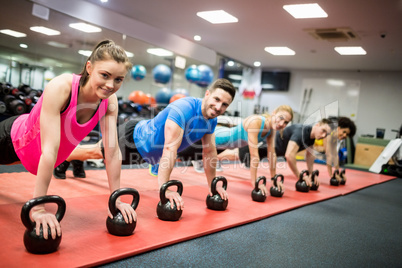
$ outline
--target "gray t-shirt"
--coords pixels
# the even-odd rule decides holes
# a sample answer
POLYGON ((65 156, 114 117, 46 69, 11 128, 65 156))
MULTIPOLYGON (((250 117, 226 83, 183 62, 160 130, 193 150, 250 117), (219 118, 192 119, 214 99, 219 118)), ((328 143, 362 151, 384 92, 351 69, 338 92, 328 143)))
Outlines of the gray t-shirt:
POLYGON ((294 141, 299 147, 299 152, 314 144, 315 140, 310 138, 310 136, 312 129, 312 125, 295 124, 285 128, 283 131, 282 138, 279 130, 276 134, 275 145, 276 156, 284 156, 286 152, 287 146, 290 140, 294 141))

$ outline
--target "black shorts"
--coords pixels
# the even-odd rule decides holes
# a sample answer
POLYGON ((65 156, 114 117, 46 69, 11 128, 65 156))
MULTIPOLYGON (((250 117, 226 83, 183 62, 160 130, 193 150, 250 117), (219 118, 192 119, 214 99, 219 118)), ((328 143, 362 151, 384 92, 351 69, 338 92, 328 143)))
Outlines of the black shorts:
MULTIPOLYGON (((135 145, 133 138, 133 134, 135 126, 144 118, 135 118, 137 119, 132 119, 118 126, 118 133, 119 147, 122 154, 122 165, 141 164, 145 162, 144 160, 138 151, 135 145)), ((104 158, 104 149, 103 142, 101 142, 101 150, 104 158)))
POLYGON ((7 118, 7 119, 0 122, 0 149, 1 153, 0 154, 0 164, 5 165, 14 163, 20 161, 20 160, 16 154, 13 145, 11 137, 11 129, 14 122, 18 116, 12 116, 14 117, 7 118))
MULTIPOLYGON (((242 163, 246 165, 244 166, 250 167, 250 154, 249 147, 248 145, 240 148, 239 149, 239 158, 241 162, 242 163)), ((265 143, 260 146, 259 145, 258 152, 260 157, 260 161, 264 158, 266 158, 268 153, 267 144, 265 143)))

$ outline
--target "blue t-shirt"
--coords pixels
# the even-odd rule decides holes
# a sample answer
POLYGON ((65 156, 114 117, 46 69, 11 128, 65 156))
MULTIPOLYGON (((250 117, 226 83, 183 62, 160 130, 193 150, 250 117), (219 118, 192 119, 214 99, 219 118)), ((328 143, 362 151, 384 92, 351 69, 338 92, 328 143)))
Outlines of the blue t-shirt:
POLYGON ((198 141, 206 134, 213 134, 217 123, 217 119, 207 119, 203 117, 201 109, 202 99, 190 97, 185 97, 177 100, 170 104, 155 117, 153 119, 140 121, 135 127, 133 134, 133 138, 137 149, 145 161, 153 165, 158 163, 162 155, 165 141, 164 133, 165 129, 165 124, 168 119, 172 120, 184 130, 182 141, 179 147, 178 152, 183 150, 192 144, 198 141))

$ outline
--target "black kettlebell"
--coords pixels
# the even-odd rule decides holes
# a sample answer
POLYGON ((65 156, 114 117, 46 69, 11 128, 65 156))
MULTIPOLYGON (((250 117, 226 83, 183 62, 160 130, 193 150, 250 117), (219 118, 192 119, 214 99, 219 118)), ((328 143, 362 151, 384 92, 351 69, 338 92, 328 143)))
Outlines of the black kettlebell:
POLYGON ((132 188, 123 188, 115 190, 110 196, 108 205, 110 211, 114 218, 107 217, 106 222, 106 226, 109 233, 113 235, 120 236, 128 236, 133 233, 136 226, 136 221, 127 224, 125 221, 123 216, 120 210, 116 206, 116 201, 119 196, 124 195, 132 195, 133 199, 131 203, 131 207, 135 210, 139 204, 140 196, 137 190, 132 188))
POLYGON ((317 186, 317 178, 315 178, 319 176, 319 172, 318 170, 314 170, 311 175, 312 183, 311 187, 310 185, 310 190, 316 190, 314 191, 318 190, 319 186, 318 184, 317 186))
POLYGON ((183 191, 183 186, 181 182, 177 180, 170 180, 162 185, 160 189, 160 201, 157 206, 157 213, 158 217, 160 220, 169 221, 178 221, 180 218, 182 214, 182 210, 177 210, 177 207, 175 203, 173 207, 174 208, 171 208, 171 204, 169 199, 167 199, 165 195, 168 188, 169 187, 175 185, 177 186, 177 191, 181 196, 183 191))
POLYGON ((340 184, 343 185, 347 184, 346 183, 346 181, 344 177, 346 171, 344 168, 340 173, 341 180, 340 184))
POLYGON ((299 178, 299 179, 296 183, 296 190, 302 192, 309 192, 310 187, 307 184, 303 179, 304 174, 309 175, 309 174, 308 170, 304 170, 300 173, 299 178))
POLYGON ((31 220, 29 215, 31 210, 34 206, 46 203, 55 203, 59 206, 55 215, 56 219, 60 222, 63 218, 66 210, 66 205, 64 199, 59 196, 55 195, 47 195, 35 198, 34 198, 26 202, 22 208, 21 213, 21 220, 25 227, 27 228, 24 234, 24 239, 23 237, 24 244, 28 252, 36 254, 45 254, 55 252, 58 248, 60 244, 62 236, 58 236, 54 239, 52 239, 51 232, 50 228, 48 228, 48 239, 44 239, 42 226, 40 226, 40 233, 38 237, 36 234, 36 223, 31 220))
POLYGON ((277 182, 278 178, 281 178, 282 185, 284 181, 284 176, 281 174, 277 174, 271 179, 273 182, 273 186, 271 186, 270 191, 271 196, 278 197, 282 197, 284 193, 284 192, 279 189, 277 182))
POLYGON ((252 199, 253 201, 260 202, 264 202, 266 199, 266 194, 265 196, 259 188, 259 185, 262 180, 262 182, 263 185, 266 185, 266 178, 265 176, 261 176, 259 177, 258 177, 255 183, 255 186, 251 193, 252 199))
POLYGON ((206 200, 206 204, 208 209, 222 211, 226 209, 228 204, 228 200, 223 200, 219 194, 216 189, 216 186, 217 182, 222 181, 222 186, 226 191, 227 187, 227 181, 225 177, 221 176, 214 178, 211 184, 211 191, 213 195, 212 196, 208 194, 206 200))
POLYGON ((333 173, 333 175, 331 179, 330 180, 330 185, 335 186, 339 186, 339 182, 336 178, 335 175, 339 175, 339 170, 337 169, 335 169, 333 173))

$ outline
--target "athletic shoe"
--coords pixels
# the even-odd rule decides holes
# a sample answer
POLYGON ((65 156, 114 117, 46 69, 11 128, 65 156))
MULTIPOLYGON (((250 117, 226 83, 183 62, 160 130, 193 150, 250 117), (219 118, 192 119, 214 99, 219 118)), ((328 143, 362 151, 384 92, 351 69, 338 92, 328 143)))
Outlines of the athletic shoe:
POLYGON ((155 164, 157 165, 149 165, 149 174, 152 176, 156 177, 158 176, 158 172, 159 164, 155 164))
POLYGON ((73 173, 74 177, 79 178, 86 178, 86 176, 83 163, 85 162, 78 160, 72 160, 71 163, 73 167, 73 173))
POLYGON ((204 173, 203 161, 201 160, 197 160, 195 161, 191 161, 195 171, 199 173, 204 173))
POLYGON ((53 174, 55 178, 60 179, 66 179, 66 171, 68 168, 71 162, 65 161, 62 163, 53 170, 53 174))

